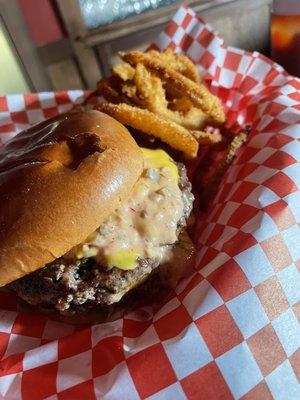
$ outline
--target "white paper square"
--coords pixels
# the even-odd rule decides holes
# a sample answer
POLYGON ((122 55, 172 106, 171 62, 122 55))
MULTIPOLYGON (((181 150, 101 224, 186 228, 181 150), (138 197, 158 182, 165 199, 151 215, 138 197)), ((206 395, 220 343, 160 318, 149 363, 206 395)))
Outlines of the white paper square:
POLYGON ((9 95, 6 97, 7 101, 8 108, 9 112, 15 112, 24 111, 25 109, 25 104, 24 95, 22 94, 12 94, 14 95, 9 95))
POLYGON ((44 345, 39 347, 40 348, 30 350, 25 353, 23 361, 23 369, 26 370, 34 368, 50 363, 57 361, 58 357, 57 352, 57 341, 53 341, 44 345))
POLYGON ((92 378, 92 350, 87 351, 79 354, 59 361, 58 367, 57 380, 57 388, 58 392, 81 383, 87 380, 92 378))
POLYGON ((197 327, 192 322, 180 337, 175 340, 171 339, 163 343, 166 352, 178 379, 181 379, 202 367, 212 361, 213 358, 208 348, 197 327))

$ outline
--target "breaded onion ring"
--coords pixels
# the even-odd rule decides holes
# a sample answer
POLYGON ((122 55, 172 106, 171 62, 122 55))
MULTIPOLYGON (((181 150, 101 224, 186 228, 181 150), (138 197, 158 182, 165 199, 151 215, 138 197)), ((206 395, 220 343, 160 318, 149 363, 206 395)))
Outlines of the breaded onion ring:
POLYGON ((161 60, 151 57, 151 55, 137 51, 132 51, 134 52, 126 53, 120 52, 119 55, 123 60, 133 66, 135 66, 139 63, 143 64, 147 68, 155 72, 165 80, 173 85, 175 89, 184 93, 192 102, 195 106, 201 108, 206 114, 210 116, 215 123, 220 124, 225 123, 225 115, 220 100, 209 91, 204 84, 194 82, 180 73, 169 67, 167 63, 161 60))
POLYGON ((116 88, 112 77, 108 77, 110 78, 102 78, 97 84, 96 94, 102 96, 108 101, 117 104, 121 102, 121 103, 125 103, 132 104, 132 102, 125 96, 119 93, 119 90, 116 88))
POLYGON ((197 83, 201 81, 199 73, 195 65, 187 56, 180 54, 175 53, 169 48, 161 52, 154 50, 147 52, 147 54, 151 55, 153 58, 161 60, 165 62, 172 68, 183 75, 197 83))
POLYGON ((195 130, 191 131, 191 133, 195 138, 198 141, 199 145, 212 145, 220 143, 222 140, 222 136, 220 132, 212 133, 204 131, 196 131, 195 130))
POLYGON ((117 104, 105 103, 96 106, 95 108, 113 117, 123 124, 160 139, 175 149, 184 152, 187 157, 192 158, 196 157, 198 149, 198 144, 196 140, 187 129, 171 121, 169 121, 147 110, 125 104, 117 104))
POLYGON ((147 70, 143 64, 137 64, 134 77, 134 81, 141 98, 143 99, 143 104, 138 104, 154 113, 162 116, 188 129, 201 129, 208 121, 208 117, 201 110, 194 107, 189 108, 187 111, 183 112, 172 110, 168 108, 168 103, 162 81, 156 76, 147 70))
POLYGON ((114 76, 116 76, 125 82, 129 80, 133 80, 134 74, 135 74, 135 70, 131 65, 127 63, 124 63, 117 66, 113 67, 111 71, 114 76))

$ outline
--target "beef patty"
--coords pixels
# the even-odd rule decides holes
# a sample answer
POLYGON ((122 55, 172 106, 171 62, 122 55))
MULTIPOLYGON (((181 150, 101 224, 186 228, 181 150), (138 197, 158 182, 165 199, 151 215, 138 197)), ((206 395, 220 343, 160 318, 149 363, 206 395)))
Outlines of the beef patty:
MULTIPOLYGON (((136 268, 129 270, 123 270, 116 267, 108 268, 100 265, 92 258, 83 258, 72 263, 67 263, 65 259, 60 258, 40 269, 10 284, 10 287, 15 290, 22 299, 33 305, 49 306, 54 307, 64 314, 75 313, 85 307, 89 307, 95 305, 109 305, 119 301, 126 292, 144 282, 149 276, 159 265, 159 261, 154 258, 138 258, 136 268)), ((178 162, 179 180, 178 184, 182 194, 183 206, 183 213, 178 222, 178 236, 183 229, 191 212, 194 198, 191 192, 191 185, 187 178, 185 166, 178 162)))

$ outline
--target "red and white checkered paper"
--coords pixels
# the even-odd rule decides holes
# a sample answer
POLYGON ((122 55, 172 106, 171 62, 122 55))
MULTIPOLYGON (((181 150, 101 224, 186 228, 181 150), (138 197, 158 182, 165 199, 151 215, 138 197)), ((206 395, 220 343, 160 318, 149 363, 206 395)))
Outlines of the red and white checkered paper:
MULTIPOLYGON (((296 316, 299 312, 300 220, 300 81, 259 53, 251 53, 223 45, 223 40, 190 9, 181 7, 156 43, 159 48, 169 47, 184 52, 197 63, 211 90, 221 98, 226 108, 229 126, 252 124, 248 145, 241 149, 236 160, 224 178, 211 210, 198 227, 198 244, 197 272, 179 284, 175 292, 159 308, 139 310, 115 322, 85 327, 77 327, 53 321, 41 316, 28 315, 16 312, 14 296, 1 292, 0 329, 0 392, 4 399, 87 399, 226 399, 299 399, 299 329, 296 316)), ((8 96, 0 98, 0 131, 3 142, 12 135, 34 123, 69 108, 83 92, 66 92, 8 96)))

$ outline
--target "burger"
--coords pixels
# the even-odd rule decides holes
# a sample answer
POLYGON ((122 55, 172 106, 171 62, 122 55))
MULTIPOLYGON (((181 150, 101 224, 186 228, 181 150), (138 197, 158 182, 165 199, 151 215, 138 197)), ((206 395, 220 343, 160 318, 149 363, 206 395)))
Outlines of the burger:
POLYGON ((45 312, 56 318, 72 322, 105 321, 115 318, 137 305, 156 301, 166 289, 173 288, 182 277, 189 273, 193 265, 194 247, 187 234, 186 228, 192 209, 194 199, 184 164, 175 161, 162 149, 140 147, 126 128, 113 118, 99 111, 87 111, 77 110, 45 121, 22 132, 9 141, 0 153, 0 286, 17 293, 22 307, 45 312))

